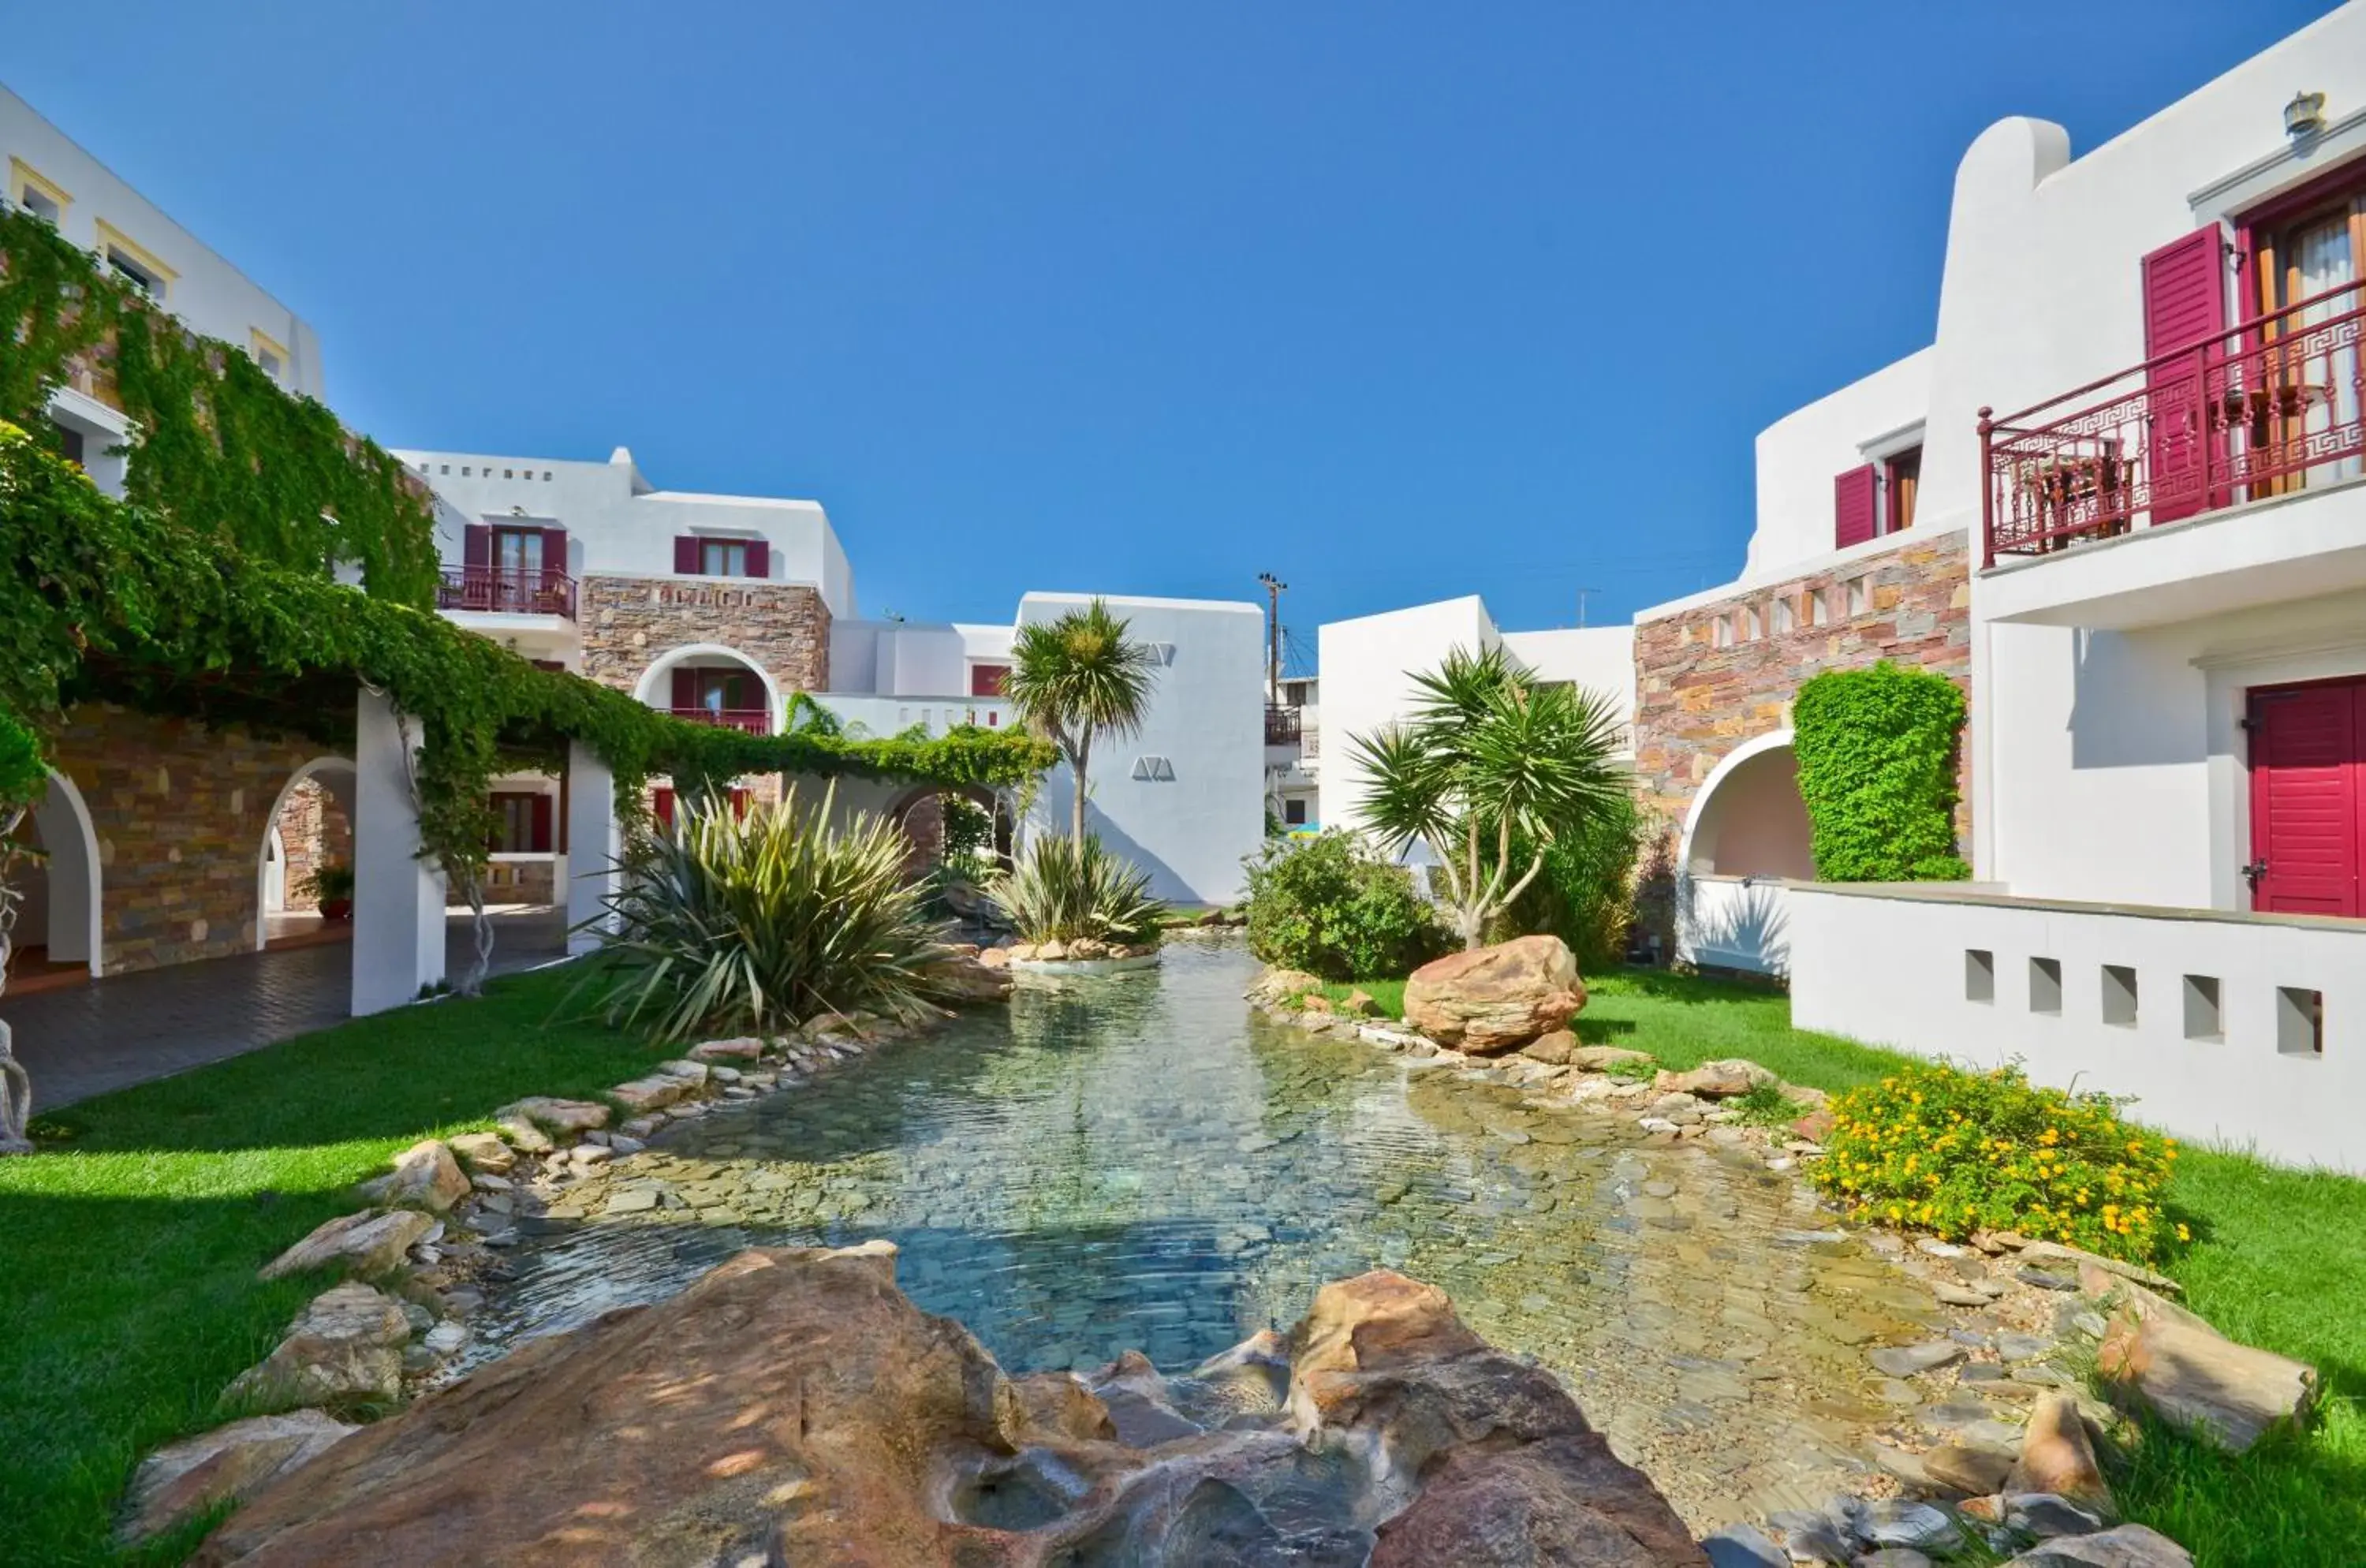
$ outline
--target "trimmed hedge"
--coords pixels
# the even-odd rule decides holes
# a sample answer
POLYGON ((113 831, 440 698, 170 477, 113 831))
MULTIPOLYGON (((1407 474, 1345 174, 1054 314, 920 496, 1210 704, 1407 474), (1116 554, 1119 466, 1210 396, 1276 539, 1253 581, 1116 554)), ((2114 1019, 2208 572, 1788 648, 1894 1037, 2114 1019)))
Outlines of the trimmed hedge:
POLYGON ((1800 685, 1793 717, 1798 787, 1811 823, 1814 860, 1820 879, 1835 882, 1965 880, 1970 870, 1955 852, 1955 818, 1956 749, 1967 709, 1962 691, 1944 675, 1883 661, 1866 670, 1826 671, 1800 685))

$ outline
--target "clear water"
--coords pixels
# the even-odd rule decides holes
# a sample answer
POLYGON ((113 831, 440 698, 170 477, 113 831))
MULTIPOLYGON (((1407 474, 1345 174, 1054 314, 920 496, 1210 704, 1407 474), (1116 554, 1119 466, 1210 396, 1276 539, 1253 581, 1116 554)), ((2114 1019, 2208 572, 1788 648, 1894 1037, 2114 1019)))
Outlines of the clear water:
POLYGON ((534 1224, 513 1255, 516 1273, 480 1322, 483 1353, 626 1303, 660 1300, 744 1246, 895 1240, 902 1286, 924 1308, 961 1318, 1010 1371, 1098 1366, 1130 1348, 1178 1370, 1302 1313, 1319 1283, 1384 1265, 1443 1285, 1481 1334, 1556 1369, 1624 1456, 1645 1466, 1696 1527, 1823 1498, 1864 1467, 1853 1455, 1882 1410, 1865 1393, 1862 1347, 1929 1322, 1930 1299, 1851 1244, 1811 1238, 1822 1221, 1792 1185, 1745 1154, 1692 1144, 1647 1148, 1631 1124, 1471 1075, 1268 1024, 1240 998, 1255 965, 1239 951, 1175 946, 1158 971, 1023 986, 1009 1007, 845 1066, 808 1086, 675 1126, 534 1224), (654 1189, 662 1205, 642 1213, 608 1213, 617 1193, 654 1189))

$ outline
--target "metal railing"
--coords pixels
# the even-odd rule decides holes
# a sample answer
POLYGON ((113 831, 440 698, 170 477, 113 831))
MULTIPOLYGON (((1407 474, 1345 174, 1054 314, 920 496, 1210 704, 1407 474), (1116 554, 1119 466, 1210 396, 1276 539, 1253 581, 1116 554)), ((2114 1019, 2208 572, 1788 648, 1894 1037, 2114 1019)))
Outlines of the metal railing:
POLYGON ((772 718, 769 709, 712 708, 701 705, 675 706, 670 710, 675 717, 688 721, 732 728, 753 734, 765 735, 772 732, 772 718))
POLYGON ((1265 711, 1264 741, 1267 745, 1286 745, 1300 743, 1302 732, 1302 716, 1300 708, 1269 705, 1265 711))
POLYGON ((437 592, 437 609, 493 613, 558 615, 572 619, 576 614, 576 582, 564 571, 479 566, 443 568, 437 592))
POLYGON ((1980 409, 1986 565, 2001 556, 2048 554, 2195 514, 2358 477, 2366 445, 2365 285, 2352 282, 2000 419, 1980 409))

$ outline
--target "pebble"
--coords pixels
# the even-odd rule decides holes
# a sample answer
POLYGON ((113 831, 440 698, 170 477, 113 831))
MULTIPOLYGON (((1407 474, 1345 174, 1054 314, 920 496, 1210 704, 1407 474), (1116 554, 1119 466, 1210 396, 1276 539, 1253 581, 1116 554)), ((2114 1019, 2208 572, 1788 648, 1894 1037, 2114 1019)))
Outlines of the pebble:
POLYGON ((1911 1346, 1881 1348, 1869 1353, 1868 1359, 1878 1371, 1896 1378, 1903 1378, 1938 1369, 1964 1358, 1966 1352, 1962 1346, 1946 1340, 1937 1340, 1911 1346))
POLYGON ((2079 1288, 2075 1279, 2030 1266, 2023 1266, 2014 1269, 2015 1278, 2024 1283, 2038 1289, 2064 1292, 2075 1292, 2079 1288))
POLYGON ((1963 1539, 1960 1528, 1946 1513, 1928 1504, 1901 1499, 1882 1499, 1867 1505, 1864 1527, 1866 1539, 1876 1546, 1950 1549, 1963 1539))
POLYGON ((1764 1534, 1748 1524, 1728 1526, 1702 1538, 1700 1543, 1711 1568, 1789 1568, 1789 1555, 1764 1534))

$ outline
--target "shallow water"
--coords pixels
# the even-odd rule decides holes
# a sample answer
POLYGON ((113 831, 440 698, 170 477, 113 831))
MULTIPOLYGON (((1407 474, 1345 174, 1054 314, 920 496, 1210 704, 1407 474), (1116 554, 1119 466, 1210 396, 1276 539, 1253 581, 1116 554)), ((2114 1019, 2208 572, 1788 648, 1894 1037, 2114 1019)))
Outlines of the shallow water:
POLYGON ((1475 1330, 1559 1371, 1620 1453, 1647 1470, 1696 1529, 1823 1499, 1865 1468, 1854 1455, 1884 1411, 1866 1391, 1864 1345, 1939 1327, 1927 1296, 1852 1243, 1813 1238, 1823 1223, 1806 1196, 1749 1155, 1696 1143, 1648 1147, 1631 1124, 1470 1075, 1269 1024, 1240 999, 1255 964, 1240 951, 1175 945, 1160 970, 1098 979, 1023 983, 1005 1017, 981 1013, 931 1038, 894 1045, 803 1088, 681 1123, 535 1223, 513 1252, 515 1277, 480 1320, 479 1356, 621 1304, 661 1299, 744 1246, 896 1240, 903 1288, 925 1309, 959 1317, 1010 1371, 1098 1366, 1131 1348, 1174 1370, 1301 1315, 1317 1284, 1385 1264, 1445 1287, 1475 1330), (659 1208, 603 1215, 616 1193, 652 1189, 659 1208))

